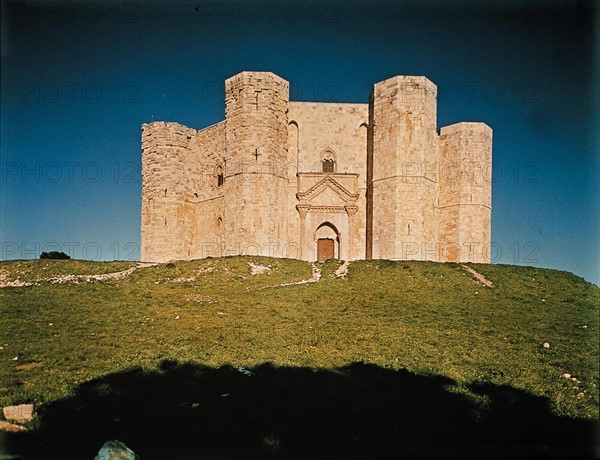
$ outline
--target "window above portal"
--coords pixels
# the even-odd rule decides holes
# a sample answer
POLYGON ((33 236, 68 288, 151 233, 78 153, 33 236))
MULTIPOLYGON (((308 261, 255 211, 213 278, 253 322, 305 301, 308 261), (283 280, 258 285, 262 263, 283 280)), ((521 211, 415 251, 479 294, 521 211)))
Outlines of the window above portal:
POLYGON ((336 169, 336 165, 335 156, 334 152, 328 149, 321 153, 321 172, 326 173, 334 173, 336 169))
POLYGON ((327 173, 333 173, 335 169, 334 160, 332 159, 324 159, 322 162, 322 172, 327 173))

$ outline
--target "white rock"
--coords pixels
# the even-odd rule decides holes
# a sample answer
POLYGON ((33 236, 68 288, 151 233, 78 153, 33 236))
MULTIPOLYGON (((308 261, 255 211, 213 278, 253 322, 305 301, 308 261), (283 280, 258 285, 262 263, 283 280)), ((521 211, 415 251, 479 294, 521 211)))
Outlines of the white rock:
POLYGON ((252 262, 248 262, 248 266, 250 267, 252 276, 253 275, 258 275, 268 273, 270 272, 271 268, 270 266, 266 266, 258 264, 253 264, 252 262))
POLYGON ((239 367, 238 370, 241 373, 246 376, 252 376, 253 374, 252 372, 248 370, 243 367, 239 367))
MULTIPOLYGON (((0 431, 16 433, 16 432, 20 432, 27 431, 27 428, 21 425, 11 423, 1 420, 0 421, 0 431)), ((13 458, 11 457, 1 457, 4 458, 13 458)))
POLYGON ((543 345, 543 347, 547 349, 548 348, 550 348, 550 344, 548 342, 544 342, 543 345))
POLYGON ((134 460, 137 458, 134 452, 126 446, 123 442, 116 440, 112 441, 109 441, 104 444, 99 451, 94 460, 134 460))
POLYGON ((3 407, 3 414, 5 419, 21 423, 33 420, 34 408, 33 404, 22 404, 20 405, 3 407))
POLYGON ((174 318, 177 320, 181 319, 180 318, 180 316, 178 315, 174 318))
POLYGON ((571 374, 567 373, 564 373, 561 377, 568 379, 572 378, 571 377, 571 374))

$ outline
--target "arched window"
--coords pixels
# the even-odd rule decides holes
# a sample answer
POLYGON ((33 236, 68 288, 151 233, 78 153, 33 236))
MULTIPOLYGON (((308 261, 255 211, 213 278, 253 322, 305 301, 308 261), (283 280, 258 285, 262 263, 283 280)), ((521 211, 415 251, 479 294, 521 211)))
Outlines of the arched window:
POLYGON ((333 159, 323 159, 322 164, 322 172, 327 173, 333 173, 335 168, 334 161, 333 159))
POLYGON ((321 155, 321 165, 323 173, 334 173, 336 169, 335 154, 330 150, 325 150, 321 155))

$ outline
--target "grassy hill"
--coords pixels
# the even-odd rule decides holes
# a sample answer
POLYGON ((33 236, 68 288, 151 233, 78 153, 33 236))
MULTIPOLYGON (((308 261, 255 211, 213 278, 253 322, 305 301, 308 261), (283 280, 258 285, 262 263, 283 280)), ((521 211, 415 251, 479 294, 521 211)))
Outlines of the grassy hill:
MULTIPOLYGON (((206 395, 207 375, 236 388, 238 378, 258 383, 262 377, 265 389, 289 373, 291 389, 307 375, 323 376, 321 397, 332 401, 345 392, 356 408, 365 402, 364 384, 380 391, 384 382, 409 383, 415 398, 434 381, 439 383, 432 395, 442 395, 450 408, 466 404, 465 417, 478 427, 518 409, 518 402, 530 401, 552 419, 597 423, 599 402, 599 288, 578 277, 562 271, 516 266, 466 264, 482 277, 478 278, 464 265, 422 262, 352 261, 345 276, 335 272, 341 267, 336 260, 314 266, 321 271, 318 281, 310 264, 301 261, 252 257, 234 257, 142 266, 127 262, 41 261, 12 261, 0 263, 0 381, 0 406, 31 401, 41 414, 30 427, 44 430, 44 419, 51 420, 56 407, 94 397, 126 394, 130 380, 158 390, 140 376, 163 376, 165 382, 181 382, 167 394, 202 399, 185 384, 193 381, 206 395), (341 376, 361 376, 344 380, 341 376)), ((293 436, 274 433, 272 426, 262 434, 261 449, 267 446, 272 455, 280 451, 293 436)), ((216 401, 227 400, 231 391, 214 389, 216 401)), ((301 388, 285 400, 307 397, 301 388)), ((407 404, 391 397, 386 404, 407 404)), ((365 405, 363 417, 371 413, 365 405)), ((346 405, 340 402, 338 415, 346 405)), ((302 388, 311 388, 311 379, 302 388)))

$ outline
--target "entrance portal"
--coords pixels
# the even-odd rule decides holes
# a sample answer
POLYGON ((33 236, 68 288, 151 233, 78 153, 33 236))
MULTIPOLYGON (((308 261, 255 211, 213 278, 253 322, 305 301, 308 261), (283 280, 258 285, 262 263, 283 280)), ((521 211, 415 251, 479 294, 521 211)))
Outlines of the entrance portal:
POLYGON ((317 260, 320 262, 326 261, 326 260, 335 258, 335 244, 333 239, 327 238, 321 238, 317 240, 317 260))

